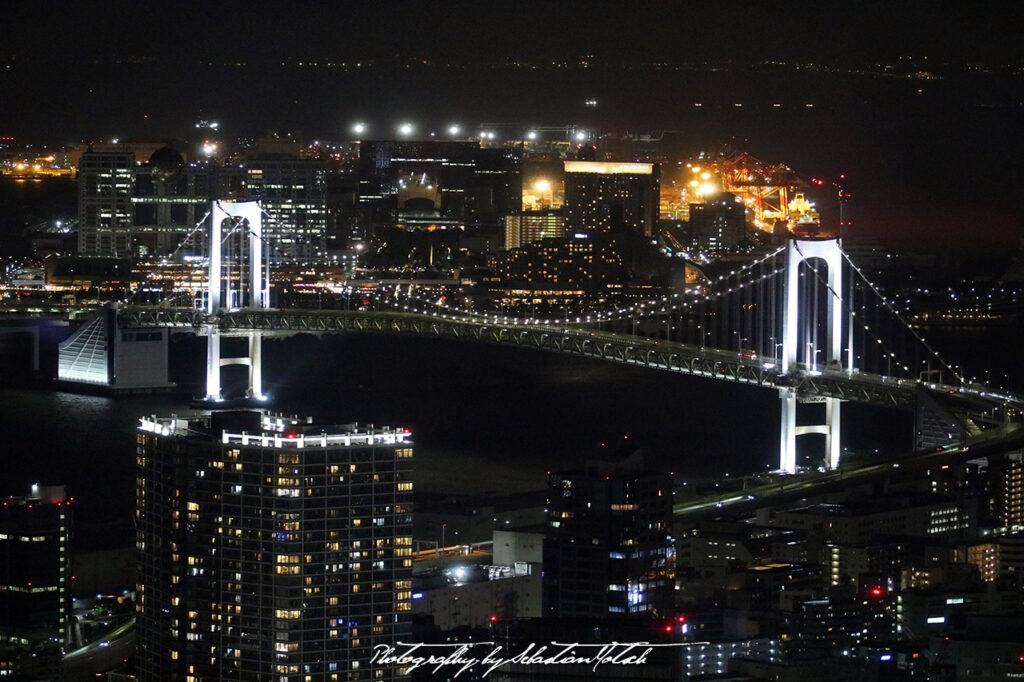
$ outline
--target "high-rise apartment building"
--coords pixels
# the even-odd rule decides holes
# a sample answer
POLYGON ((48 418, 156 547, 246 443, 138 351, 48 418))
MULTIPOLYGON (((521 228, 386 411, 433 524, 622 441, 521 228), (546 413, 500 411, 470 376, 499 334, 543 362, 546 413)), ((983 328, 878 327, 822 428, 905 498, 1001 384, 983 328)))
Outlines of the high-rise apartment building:
POLYGON ((565 161, 565 183, 566 231, 570 232, 591 230, 604 232, 629 230, 652 237, 659 214, 659 166, 648 163, 628 163, 585 161, 565 161))
POLYGON ((0 507, 0 679, 60 679, 60 663, 66 648, 70 644, 71 620, 71 535, 72 527, 71 500, 67 498, 64 486, 41 487, 33 484, 29 496, 4 498, 0 507))
POLYGON ((408 638, 412 563, 412 449, 408 431, 324 425, 287 419, 259 411, 235 411, 140 419, 136 515, 138 570, 137 598, 139 678, 143 680, 196 682, 227 680, 296 682, 394 679, 403 670, 372 665, 373 646, 408 638))
POLYGON ((993 518, 1004 527, 1016 531, 1024 528, 1024 454, 1018 451, 1010 453, 1000 460, 991 464, 991 501, 993 518))

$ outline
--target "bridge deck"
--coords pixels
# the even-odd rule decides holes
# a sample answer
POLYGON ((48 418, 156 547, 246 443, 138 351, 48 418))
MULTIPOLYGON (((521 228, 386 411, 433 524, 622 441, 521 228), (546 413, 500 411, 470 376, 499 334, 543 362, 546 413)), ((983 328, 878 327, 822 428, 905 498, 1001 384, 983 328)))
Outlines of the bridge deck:
POLYGON ((573 354, 773 389, 790 389, 807 401, 828 397, 852 401, 908 408, 913 405, 915 392, 919 386, 976 398, 984 404, 1020 403, 1016 397, 987 393, 976 389, 903 379, 849 370, 825 370, 814 373, 800 368, 782 375, 773 359, 732 351, 702 347, 675 342, 575 327, 514 324, 497 320, 388 311, 288 310, 240 310, 213 316, 197 310, 131 306, 119 308, 119 316, 127 325, 187 328, 197 333, 206 333, 213 325, 223 334, 243 334, 254 331, 282 334, 368 332, 421 335, 501 344, 573 354))

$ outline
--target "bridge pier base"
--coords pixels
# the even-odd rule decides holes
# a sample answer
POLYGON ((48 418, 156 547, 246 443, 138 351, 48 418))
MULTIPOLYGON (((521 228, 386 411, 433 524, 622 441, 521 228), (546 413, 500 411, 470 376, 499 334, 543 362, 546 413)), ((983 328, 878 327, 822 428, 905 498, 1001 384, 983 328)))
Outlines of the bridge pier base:
POLYGON ((262 335, 258 332, 249 332, 249 364, 248 387, 246 397, 257 400, 264 400, 265 397, 262 391, 262 335))
POLYGON ((780 390, 781 413, 780 444, 780 456, 779 471, 792 474, 796 472, 796 395, 794 390, 786 388, 780 390))
POLYGON ((207 357, 206 380, 206 391, 204 400, 208 402, 222 402, 221 381, 220 333, 216 325, 207 325, 207 357))
POLYGON ((267 399, 262 390, 262 335, 259 331, 248 332, 248 356, 221 358, 221 334, 216 325, 207 325, 207 373, 205 402, 223 402, 221 378, 221 368, 231 365, 248 365, 248 386, 245 394, 246 398, 261 401, 267 399))
POLYGON ((826 450, 828 465, 828 469, 834 469, 838 467, 840 462, 841 450, 840 428, 841 400, 834 398, 826 398, 826 422, 829 431, 826 437, 826 450))
POLYGON ((781 413, 780 444, 780 459, 779 470, 786 473, 795 473, 797 464, 796 455, 796 437, 808 434, 820 434, 825 436, 825 462, 828 469, 836 469, 840 463, 841 445, 840 434, 841 418, 841 400, 836 398, 824 398, 825 410, 824 424, 796 426, 796 416, 798 399, 793 389, 780 389, 781 413))

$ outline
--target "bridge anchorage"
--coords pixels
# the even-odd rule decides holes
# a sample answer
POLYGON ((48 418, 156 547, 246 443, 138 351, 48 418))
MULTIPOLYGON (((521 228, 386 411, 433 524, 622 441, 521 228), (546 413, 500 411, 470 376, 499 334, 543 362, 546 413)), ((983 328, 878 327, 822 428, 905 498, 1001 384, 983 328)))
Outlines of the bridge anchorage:
POLYGON ((217 403, 223 401, 221 378, 221 368, 231 365, 248 365, 248 382, 246 398, 256 400, 266 400, 262 388, 262 331, 248 330, 248 352, 246 356, 222 357, 221 327, 216 318, 232 310, 252 312, 269 308, 270 273, 269 243, 263 239, 262 220, 262 209, 257 201, 235 202, 214 200, 211 205, 209 239, 209 276, 203 306, 208 318, 203 325, 207 340, 206 387, 204 402, 217 403))

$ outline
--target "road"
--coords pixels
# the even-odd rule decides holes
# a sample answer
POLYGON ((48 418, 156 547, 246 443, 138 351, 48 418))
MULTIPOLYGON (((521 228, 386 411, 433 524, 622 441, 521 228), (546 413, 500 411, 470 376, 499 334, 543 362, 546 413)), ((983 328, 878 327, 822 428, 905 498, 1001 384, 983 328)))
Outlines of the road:
POLYGON ((95 679, 95 674, 111 670, 135 654, 135 620, 133 617, 130 621, 111 632, 102 639, 65 655, 62 665, 65 682, 76 682, 95 679))
POLYGON ((1013 423, 959 446, 950 446, 939 451, 913 453, 856 468, 841 468, 823 473, 815 472, 773 479, 770 483, 748 487, 740 491, 727 491, 674 505, 673 512, 676 519, 690 519, 726 513, 740 513, 752 509, 803 497, 840 487, 884 477, 909 477, 931 467, 956 464, 973 458, 999 454, 1024 446, 1024 431, 1019 423, 1013 423))

